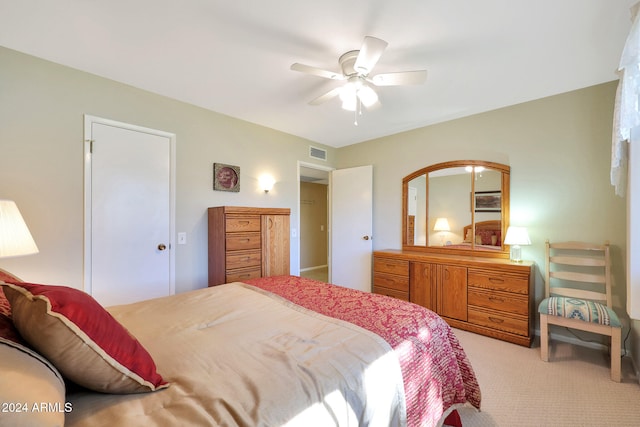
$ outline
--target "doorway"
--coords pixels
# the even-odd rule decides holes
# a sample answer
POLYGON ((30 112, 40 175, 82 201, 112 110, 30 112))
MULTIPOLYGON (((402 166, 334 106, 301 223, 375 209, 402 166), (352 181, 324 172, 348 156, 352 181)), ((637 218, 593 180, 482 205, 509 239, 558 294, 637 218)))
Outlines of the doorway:
POLYGON ((328 261, 329 253, 328 243, 329 215, 328 200, 329 178, 330 169, 319 169, 314 165, 305 166, 301 164, 299 170, 299 179, 300 245, 300 276, 329 283, 329 270, 328 261))
MULTIPOLYGON (((327 249, 321 253, 327 265, 327 280, 324 279, 324 269, 319 265, 303 265, 303 258, 309 250, 309 246, 318 243, 307 239, 300 232, 299 256, 301 269, 299 274, 304 277, 312 277, 323 281, 369 292, 371 291, 372 227, 372 166, 363 166, 336 170, 332 168, 298 162, 300 189, 303 181, 322 182, 326 179, 327 206, 325 210, 327 217, 327 224, 323 231, 327 239, 327 249)), ((299 202, 300 212, 298 229, 302 229, 303 223, 309 219, 303 213, 306 206, 302 205, 303 198, 299 189, 299 202)), ((322 223, 316 222, 309 226, 316 230, 321 229, 322 223)))

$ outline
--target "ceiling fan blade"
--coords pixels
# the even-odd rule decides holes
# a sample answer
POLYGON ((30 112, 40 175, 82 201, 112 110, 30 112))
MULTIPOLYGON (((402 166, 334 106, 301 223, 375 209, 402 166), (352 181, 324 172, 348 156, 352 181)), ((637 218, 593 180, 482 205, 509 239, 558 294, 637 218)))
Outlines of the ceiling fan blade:
POLYGON ((415 85, 422 84, 426 81, 427 75, 427 70, 417 70, 415 71, 411 71, 388 73, 375 75, 370 80, 374 85, 379 86, 415 85))
POLYGON ((337 87, 326 93, 320 96, 309 102, 310 105, 319 105, 339 95, 339 94, 342 89, 342 87, 337 87))
POLYGON ((359 73, 365 75, 369 74, 378 61, 388 44, 386 41, 370 36, 366 36, 365 38, 354 65, 354 69, 359 73))
POLYGON ((330 79, 337 80, 342 80, 344 76, 341 73, 325 70, 318 68, 298 63, 295 63, 291 65, 290 69, 296 71, 317 76, 330 79))

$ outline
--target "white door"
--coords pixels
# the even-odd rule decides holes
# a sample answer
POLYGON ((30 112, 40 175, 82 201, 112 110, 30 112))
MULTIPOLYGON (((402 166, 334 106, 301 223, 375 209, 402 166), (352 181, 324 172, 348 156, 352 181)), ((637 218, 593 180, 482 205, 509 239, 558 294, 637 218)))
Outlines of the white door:
POLYGON ((175 293, 172 250, 173 222, 173 157, 175 137, 170 134, 101 119, 86 117, 87 156, 85 175, 88 182, 86 196, 86 220, 85 225, 86 245, 85 290, 105 306, 128 303, 175 293))
POLYGON ((330 240, 330 278, 331 283, 369 292, 371 290, 372 228, 372 165, 331 171, 330 182, 331 225, 330 240))

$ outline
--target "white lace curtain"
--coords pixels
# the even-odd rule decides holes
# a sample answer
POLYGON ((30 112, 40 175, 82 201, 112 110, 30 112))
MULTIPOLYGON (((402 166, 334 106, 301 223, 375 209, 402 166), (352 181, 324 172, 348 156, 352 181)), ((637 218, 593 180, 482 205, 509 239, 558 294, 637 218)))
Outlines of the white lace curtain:
POLYGON ((611 167, 611 183, 614 187, 617 195, 624 196, 626 192, 628 154, 628 143, 637 144, 640 139, 640 132, 636 131, 632 132, 633 128, 640 126, 640 19, 639 12, 640 2, 631 7, 632 21, 632 26, 624 47, 618 70, 619 80, 614 109, 611 167))

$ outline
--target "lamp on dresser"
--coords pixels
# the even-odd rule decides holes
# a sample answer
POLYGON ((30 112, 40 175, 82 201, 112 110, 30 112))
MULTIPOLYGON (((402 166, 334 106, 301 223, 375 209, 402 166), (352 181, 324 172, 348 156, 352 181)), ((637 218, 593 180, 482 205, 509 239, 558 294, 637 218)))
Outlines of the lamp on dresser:
POLYGON ((531 243, 526 227, 509 226, 506 234, 504 243, 511 246, 510 253, 510 259, 515 262, 522 262, 521 251, 521 245, 530 245, 531 243))
POLYGON ((447 218, 442 217, 438 217, 440 218, 437 218, 434 226, 434 231, 438 232, 441 236, 441 241, 443 247, 445 244, 445 238, 446 232, 450 231, 450 227, 447 218))
POLYGON ((38 253, 38 249, 28 228, 15 202, 10 200, 0 200, 0 258, 7 258, 38 253))

